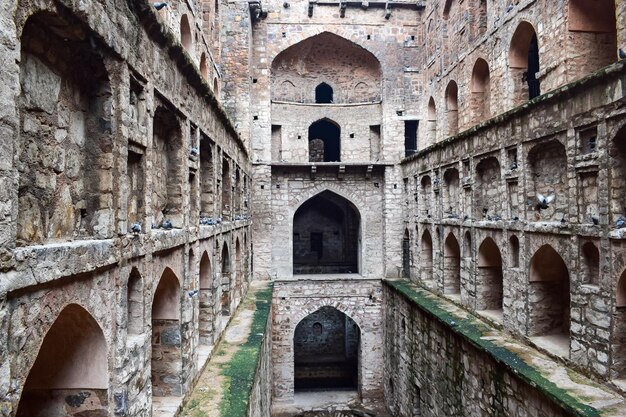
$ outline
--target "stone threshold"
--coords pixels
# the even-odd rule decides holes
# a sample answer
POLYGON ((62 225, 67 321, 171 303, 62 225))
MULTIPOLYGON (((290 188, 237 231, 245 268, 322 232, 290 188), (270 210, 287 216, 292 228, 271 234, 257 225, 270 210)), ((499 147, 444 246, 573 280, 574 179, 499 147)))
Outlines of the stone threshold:
POLYGON ((266 337, 267 324, 270 316, 273 285, 270 281, 252 281, 247 294, 236 311, 204 367, 198 377, 195 386, 186 399, 179 412, 173 415, 185 417, 216 417, 220 416, 243 417, 247 416, 251 391, 257 374, 263 343, 266 337))
POLYGON ((567 367, 560 362, 534 348, 512 338, 505 332, 495 329, 482 320, 451 302, 436 295, 405 280, 383 280, 384 284, 402 295, 418 308, 479 350, 488 354, 499 364, 503 366, 529 385, 535 388, 569 414, 579 417, 601 416, 606 417, 626 417, 626 403, 625 398, 607 386, 599 383, 567 367))

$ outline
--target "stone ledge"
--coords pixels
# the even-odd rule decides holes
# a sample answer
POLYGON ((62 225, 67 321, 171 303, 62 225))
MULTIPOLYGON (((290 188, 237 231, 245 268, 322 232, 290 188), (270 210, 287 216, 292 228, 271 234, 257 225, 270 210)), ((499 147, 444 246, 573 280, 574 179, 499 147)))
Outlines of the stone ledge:
POLYGON ((384 280, 383 283, 397 293, 405 297, 409 302, 479 350, 491 356, 495 362, 503 366, 529 385, 535 388, 557 405, 573 416, 584 417, 622 417, 626 415, 626 405, 623 397, 604 386, 568 368, 538 351, 513 339, 504 332, 495 330, 474 316, 445 300, 404 280, 384 280))
POLYGON ((273 284, 269 282, 253 281, 246 297, 232 319, 221 340, 215 349, 212 357, 199 378, 198 382, 180 414, 182 416, 216 415, 215 410, 219 410, 219 415, 225 417, 244 417, 248 415, 254 382, 258 376, 262 355, 263 345, 266 341, 273 291, 273 284))

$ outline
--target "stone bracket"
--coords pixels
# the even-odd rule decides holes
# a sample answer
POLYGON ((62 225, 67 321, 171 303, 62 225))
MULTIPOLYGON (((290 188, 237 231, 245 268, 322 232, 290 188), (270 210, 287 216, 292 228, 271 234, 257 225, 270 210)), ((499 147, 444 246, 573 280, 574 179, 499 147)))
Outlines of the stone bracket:
POLYGON ((248 2, 249 8, 251 15, 252 21, 254 22, 258 21, 267 17, 267 11, 263 9, 263 8, 262 4, 260 0, 249 0, 248 2))
POLYGON ((343 179, 345 175, 345 171, 346 167, 345 165, 339 165, 337 178, 341 180, 343 179))
POLYGON ((317 166, 313 165, 312 164, 311 169, 310 176, 312 180, 316 179, 317 170, 317 166))
POLYGON ((366 179, 371 179, 373 170, 373 165, 368 165, 366 171, 366 179))

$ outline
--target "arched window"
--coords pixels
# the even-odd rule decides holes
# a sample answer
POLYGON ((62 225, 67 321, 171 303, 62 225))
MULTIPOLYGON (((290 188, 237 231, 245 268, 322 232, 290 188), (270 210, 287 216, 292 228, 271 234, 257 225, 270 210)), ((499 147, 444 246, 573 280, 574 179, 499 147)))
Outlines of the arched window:
POLYGON ((322 119, 312 124, 309 128, 309 162, 336 162, 340 161, 341 152, 340 151, 340 128, 338 124, 328 119, 322 119))
POLYGON ((188 18, 186 14, 183 14, 181 18, 180 25, 180 32, 181 42, 186 51, 190 54, 192 53, 193 36, 192 36, 190 23, 188 18))
POLYGON ((537 36, 534 28, 529 22, 521 22, 516 29, 512 38, 509 53, 509 66, 514 89, 514 105, 518 105, 527 99, 532 99, 540 95, 540 84, 536 76, 540 69, 539 60, 539 49, 537 36))
POLYGON ((520 245, 519 240, 516 235, 512 235, 509 240, 509 246, 510 266, 514 268, 518 268, 520 260, 519 261, 520 245))
POLYGON ((320 83, 315 90, 315 103, 324 104, 328 104, 333 103, 333 89, 329 84, 325 83, 320 83))
POLYGON ((350 317, 333 307, 326 306, 312 313, 300 321, 297 325, 293 336, 294 378, 295 391, 328 388, 356 390, 359 386, 359 373, 360 342, 361 336, 359 327, 350 317))
POLYGON ((330 191, 324 191, 303 203, 296 212, 293 219, 293 274, 323 274, 358 273, 360 261, 360 215, 356 207, 348 200, 330 191))
POLYGON ((490 114, 490 71, 487 63, 484 59, 480 58, 476 61, 472 72, 471 85, 471 110, 473 121, 473 123, 479 123, 489 118, 490 114))

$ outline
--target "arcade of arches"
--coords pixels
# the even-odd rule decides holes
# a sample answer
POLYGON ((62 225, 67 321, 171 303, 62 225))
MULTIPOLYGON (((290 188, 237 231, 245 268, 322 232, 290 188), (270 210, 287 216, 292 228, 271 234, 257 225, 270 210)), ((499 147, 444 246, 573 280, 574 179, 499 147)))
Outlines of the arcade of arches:
POLYGON ((379 2, 255 1, 150 2, 145 0, 15 0, 0 7, 0 319, 0 417, 175 417, 220 415, 226 417, 358 416, 395 417, 510 417, 626 416, 626 0, 459 0, 379 2))

